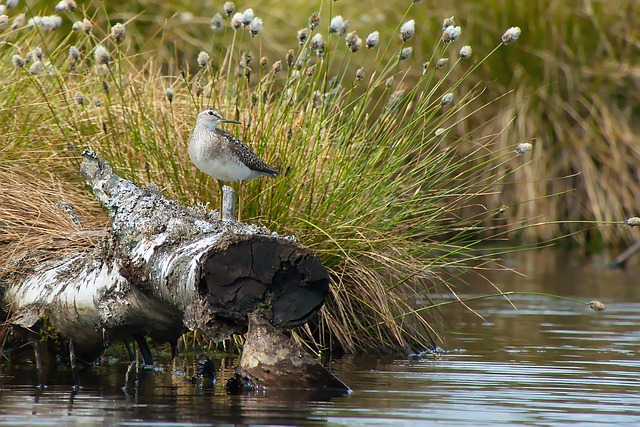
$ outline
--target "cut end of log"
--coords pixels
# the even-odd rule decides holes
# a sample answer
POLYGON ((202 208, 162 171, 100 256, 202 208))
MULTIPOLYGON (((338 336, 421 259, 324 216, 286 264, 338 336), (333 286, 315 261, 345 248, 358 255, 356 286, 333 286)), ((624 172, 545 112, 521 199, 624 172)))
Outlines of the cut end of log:
POLYGON ((277 327, 289 328, 302 325, 321 308, 329 290, 329 275, 314 253, 286 239, 258 235, 246 236, 233 235, 208 256, 203 263, 198 288, 214 309, 217 316, 246 325, 246 315, 259 309, 277 327))

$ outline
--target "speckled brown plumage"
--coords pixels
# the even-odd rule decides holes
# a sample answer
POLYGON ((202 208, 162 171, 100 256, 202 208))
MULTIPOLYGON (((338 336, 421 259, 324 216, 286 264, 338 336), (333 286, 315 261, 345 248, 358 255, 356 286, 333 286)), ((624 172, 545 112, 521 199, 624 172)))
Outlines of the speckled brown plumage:
POLYGON ((261 159, 245 144, 236 137, 220 129, 215 129, 214 132, 220 138, 226 140, 226 141, 231 152, 243 163, 253 171, 260 172, 272 177, 278 175, 279 171, 269 166, 261 159))

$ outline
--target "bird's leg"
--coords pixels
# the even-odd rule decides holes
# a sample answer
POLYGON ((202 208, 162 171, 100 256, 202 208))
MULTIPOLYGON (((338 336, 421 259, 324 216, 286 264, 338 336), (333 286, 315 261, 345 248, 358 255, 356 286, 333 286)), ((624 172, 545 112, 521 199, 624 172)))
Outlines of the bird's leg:
POLYGON ((36 365, 38 374, 38 388, 42 391, 46 386, 46 380, 45 371, 44 367, 43 354, 46 350, 45 346, 42 341, 38 340, 33 342, 33 346, 35 358, 36 365))
POLYGON ((224 193, 223 188, 224 184, 222 180, 217 180, 219 187, 219 195, 220 201, 219 208, 219 219, 222 220, 223 218, 223 203, 224 193))
POLYGON ((241 180, 238 184, 238 192, 237 190, 238 198, 238 222, 241 222, 242 208, 242 183, 241 180))
POLYGON ((145 366, 149 366, 154 367, 154 362, 153 357, 145 336, 141 332, 133 335, 138 344, 139 349, 142 354, 144 360, 145 366))
POLYGON ((130 362, 136 361, 135 360, 135 354, 131 347, 129 342, 128 337, 124 337, 123 340, 123 342, 128 353, 130 362))
POLYGON ((80 383, 76 357, 75 349, 73 340, 69 340, 69 356, 71 372, 74 385, 72 390, 76 392, 80 390, 80 383))

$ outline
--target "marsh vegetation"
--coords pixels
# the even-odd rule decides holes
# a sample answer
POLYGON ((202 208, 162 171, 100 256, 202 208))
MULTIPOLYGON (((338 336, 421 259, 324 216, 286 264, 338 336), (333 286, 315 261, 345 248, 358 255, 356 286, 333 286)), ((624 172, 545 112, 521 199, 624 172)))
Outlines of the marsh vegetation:
MULTIPOLYGON (((521 33, 512 26, 521 25, 528 41, 536 38, 535 20, 493 3, 484 6, 499 17, 489 23, 476 20, 473 5, 462 11, 427 8, 428 2, 375 2, 380 14, 360 10, 351 2, 324 1, 286 11, 272 2, 230 5, 217 2, 214 10, 186 10, 184 3, 162 2, 157 13, 137 12, 134 4, 104 6, 104 2, 60 2, 57 12, 44 3, 22 3, 7 11, 7 23, 0 31, 0 72, 3 94, 0 98, 0 131, 4 136, 0 159, 2 240, 1 257, 28 260, 29 251, 57 246, 54 254, 91 242, 92 231, 106 228, 107 219, 77 176, 80 154, 87 145, 105 157, 119 174, 187 204, 218 206, 216 184, 192 167, 185 147, 196 116, 203 107, 216 106, 224 116, 243 122, 232 131, 261 157, 282 171, 279 179, 252 181, 243 186, 243 220, 258 222, 282 234, 291 234, 319 255, 332 277, 331 297, 318 319, 297 332, 314 349, 418 351, 438 344, 439 317, 430 297, 446 295, 452 303, 464 304, 450 280, 497 265, 502 250, 522 250, 578 229, 557 220, 605 220, 629 216, 624 207, 637 191, 630 173, 635 152, 628 100, 610 105, 598 89, 593 98, 570 84, 595 80, 594 71, 583 70, 583 79, 559 79, 556 72, 572 60, 586 59, 582 50, 565 43, 553 60, 536 50, 544 66, 536 71, 530 67, 532 44, 510 46, 521 33), (520 240, 518 249, 479 250, 483 242, 520 240), (625 144, 617 154, 606 154, 616 140, 625 144), (574 188, 585 191, 589 198, 573 198, 574 188), (61 207, 74 205, 76 222, 61 207), (591 149, 606 156, 594 159, 591 149), (569 99, 581 92, 578 104, 569 99), (594 98, 602 108, 586 103, 594 98)), ((556 14, 575 23, 574 37, 612 16, 593 12, 591 21, 571 16, 572 10, 560 8, 556 14)), ((597 232, 583 235, 616 241, 621 237, 599 227, 597 232)), ((620 32, 599 33, 610 46, 620 32)), ((616 39, 630 52, 630 40, 616 39)), ((543 2, 532 2, 528 7, 541 9, 543 2)), ((634 97, 628 90, 619 96, 634 97)))

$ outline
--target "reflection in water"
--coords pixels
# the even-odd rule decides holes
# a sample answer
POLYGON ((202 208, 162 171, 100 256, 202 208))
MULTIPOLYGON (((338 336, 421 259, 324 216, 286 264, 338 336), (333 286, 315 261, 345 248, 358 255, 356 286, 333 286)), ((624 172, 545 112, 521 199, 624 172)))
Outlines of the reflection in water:
MULTIPOLYGON (((348 357, 334 362, 333 369, 355 392, 347 396, 320 396, 296 392, 264 393, 251 396, 229 396, 224 392, 222 380, 214 388, 203 388, 165 370, 142 373, 137 389, 127 394, 121 390, 127 365, 100 366, 82 373, 83 390, 75 396, 71 394, 71 378, 62 367, 44 391, 35 390, 36 374, 32 366, 20 366, 0 377, 0 425, 216 425, 222 424, 387 425, 431 424, 456 425, 543 425, 600 423, 604 425, 640 425, 640 362, 637 355, 640 338, 640 287, 636 279, 640 268, 630 265, 628 272, 597 269, 605 260, 589 260, 551 252, 523 255, 507 260, 518 270, 526 272, 527 277, 495 272, 489 278, 503 290, 545 292, 589 301, 597 298, 607 303, 607 310, 599 313, 573 302, 528 295, 513 296, 516 311, 504 299, 478 300, 471 305, 484 319, 458 307, 448 306, 444 312, 454 333, 447 336, 446 346, 450 351, 438 358, 412 358, 348 357)), ((226 360, 221 373, 228 377, 233 363, 226 360)), ((468 297, 489 289, 468 288, 468 297)), ((466 292, 462 285, 457 290, 462 295, 466 292)))

